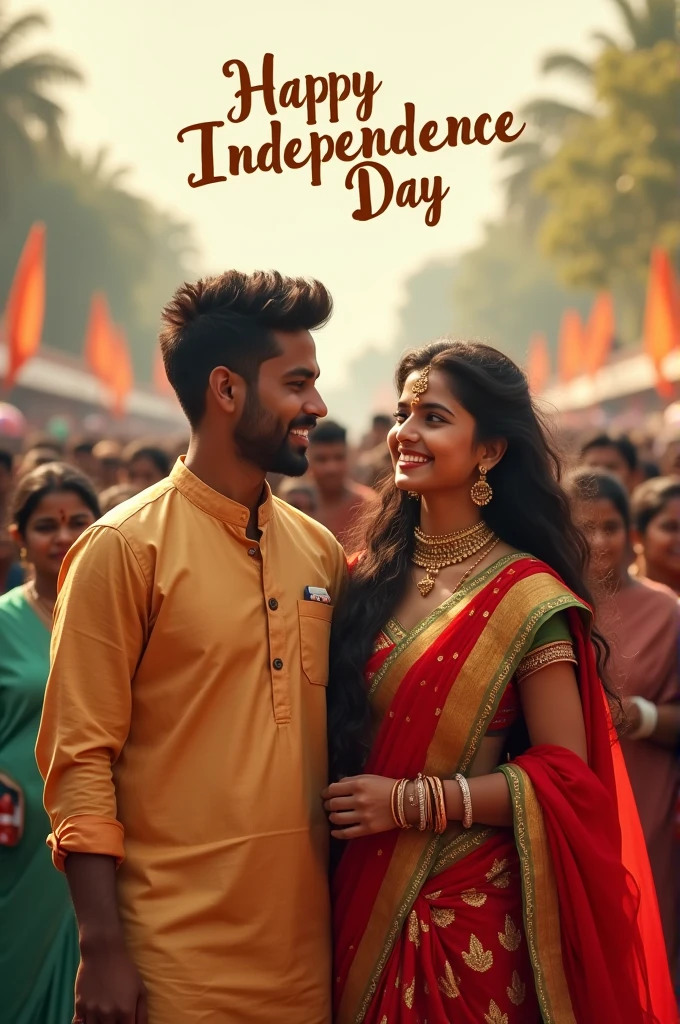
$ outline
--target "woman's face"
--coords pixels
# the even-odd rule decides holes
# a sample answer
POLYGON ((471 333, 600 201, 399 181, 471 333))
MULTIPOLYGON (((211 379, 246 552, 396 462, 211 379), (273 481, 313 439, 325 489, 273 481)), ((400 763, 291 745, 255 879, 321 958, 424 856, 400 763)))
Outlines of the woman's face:
POLYGON ((609 579, 616 579, 626 571, 629 551, 629 537, 624 521, 616 507, 609 499, 603 498, 578 502, 575 507, 575 519, 587 537, 591 555, 590 572, 593 578, 599 582, 609 579))
POLYGON ((91 510, 74 491, 60 491, 46 494, 35 508, 26 525, 24 536, 19 539, 25 548, 27 561, 35 567, 36 575, 49 576, 57 576, 64 557, 74 542, 96 519, 91 510))
POLYGON ((412 406, 413 385, 420 375, 420 371, 415 371, 406 379, 395 416, 396 422, 388 435, 388 444, 395 472, 395 483, 398 488, 424 494, 429 492, 470 487, 478 477, 478 466, 483 459, 489 469, 493 463, 485 459, 486 446, 478 444, 475 439, 475 420, 454 397, 443 374, 433 369, 429 375, 427 389, 416 405, 412 406))
POLYGON ((147 456, 143 455, 139 455, 130 462, 127 468, 127 481, 141 491, 164 479, 164 475, 154 461, 147 456))
POLYGON ((640 539, 642 545, 647 571, 651 578, 655 577, 654 568, 658 567, 664 576, 671 575, 680 579, 680 496, 667 501, 663 509, 650 521, 644 534, 640 539))

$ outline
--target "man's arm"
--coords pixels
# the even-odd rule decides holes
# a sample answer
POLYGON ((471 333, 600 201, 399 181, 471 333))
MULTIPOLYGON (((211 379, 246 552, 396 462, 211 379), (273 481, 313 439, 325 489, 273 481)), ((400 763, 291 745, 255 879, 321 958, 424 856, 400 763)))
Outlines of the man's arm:
POLYGON ((116 796, 111 772, 128 736, 131 708, 131 681, 147 640, 149 583, 137 557, 118 529, 95 526, 72 547, 62 569, 52 642, 51 667, 36 750, 38 765, 45 781, 45 804, 54 829, 49 839, 55 865, 66 872, 79 926, 81 961, 76 987, 76 1014, 84 1019, 112 1013, 124 1024, 140 1024, 147 1019, 142 981, 125 948, 116 899, 115 870, 124 856, 124 831, 116 816, 116 796))

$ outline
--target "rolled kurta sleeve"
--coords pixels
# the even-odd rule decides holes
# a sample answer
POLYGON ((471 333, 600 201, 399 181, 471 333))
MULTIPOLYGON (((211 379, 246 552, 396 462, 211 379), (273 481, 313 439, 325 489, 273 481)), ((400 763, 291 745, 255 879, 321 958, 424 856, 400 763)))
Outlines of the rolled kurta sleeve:
POLYGON ((51 646, 51 666, 36 749, 37 764, 45 783, 44 802, 53 828, 48 840, 56 867, 62 870, 67 853, 75 852, 111 855, 120 863, 124 857, 124 828, 118 820, 112 769, 128 736, 131 713, 131 682, 146 642, 148 631, 149 584, 138 557, 119 528, 96 524, 71 549, 62 567, 51 646))

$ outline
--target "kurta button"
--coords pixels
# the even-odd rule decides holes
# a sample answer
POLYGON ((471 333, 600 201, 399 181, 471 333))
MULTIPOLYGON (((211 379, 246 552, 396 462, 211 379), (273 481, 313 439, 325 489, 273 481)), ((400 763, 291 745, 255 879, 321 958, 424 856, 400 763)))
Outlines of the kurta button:
POLYGON ((279 658, 277 658, 273 660, 273 667, 278 670, 282 669, 283 667, 283 661, 279 658))
POLYGON ((257 549, 254 547, 252 547, 248 549, 248 554, 249 556, 253 556, 257 553, 257 549))
POLYGON ((278 601, 274 598, 270 598, 268 602, 270 610, 276 610, 278 607, 278 601))

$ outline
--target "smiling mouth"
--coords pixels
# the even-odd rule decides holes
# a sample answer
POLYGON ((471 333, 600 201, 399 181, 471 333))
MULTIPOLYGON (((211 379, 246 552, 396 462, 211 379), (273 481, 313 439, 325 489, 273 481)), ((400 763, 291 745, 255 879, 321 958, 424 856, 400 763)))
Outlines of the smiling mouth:
POLYGON ((427 464, 433 460, 429 457, 418 455, 400 453, 398 459, 398 465, 401 467, 415 467, 427 464))
POLYGON ((309 443, 309 437, 310 427, 293 428, 289 432, 289 437, 295 439, 295 443, 302 447, 307 447, 309 443))

